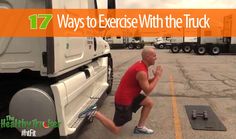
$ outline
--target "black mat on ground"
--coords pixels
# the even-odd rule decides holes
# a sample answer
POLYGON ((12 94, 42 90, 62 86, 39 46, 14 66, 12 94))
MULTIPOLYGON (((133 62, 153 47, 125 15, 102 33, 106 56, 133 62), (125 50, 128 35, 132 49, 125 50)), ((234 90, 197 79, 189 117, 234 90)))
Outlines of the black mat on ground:
POLYGON ((191 125, 194 130, 200 130, 217 131, 226 131, 226 128, 219 119, 210 107, 211 106, 197 105, 186 105, 185 108, 191 125), (207 111, 208 118, 207 120, 202 117, 198 117, 195 119, 192 118, 192 111, 195 110, 198 112, 196 113, 202 113, 203 111, 207 111))

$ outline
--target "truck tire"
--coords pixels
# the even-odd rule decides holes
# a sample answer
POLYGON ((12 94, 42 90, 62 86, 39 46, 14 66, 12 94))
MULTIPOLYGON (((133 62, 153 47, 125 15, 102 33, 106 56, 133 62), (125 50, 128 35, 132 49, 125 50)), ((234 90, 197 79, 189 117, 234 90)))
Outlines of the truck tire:
POLYGON ((107 94, 111 94, 110 93, 112 89, 113 81, 113 61, 111 57, 108 57, 107 73, 107 81, 108 85, 109 85, 107 90, 107 94))
POLYGON ((180 49, 180 47, 176 45, 170 47, 172 53, 179 53, 180 49))
POLYGON ((134 49, 134 45, 133 44, 129 44, 128 47, 130 49, 134 49))
POLYGON ((141 44, 137 44, 136 48, 138 49, 142 49, 142 45, 141 44))
MULTIPOLYGON (((18 91, 12 98, 10 102, 9 109, 9 114, 15 118, 16 119, 23 119, 26 121, 30 121, 35 119, 42 122, 40 123, 41 127, 41 128, 34 127, 30 127, 30 129, 32 129, 36 131, 36 137, 42 137, 51 134, 54 128, 52 128, 48 127, 48 120, 53 121, 55 122, 57 118, 56 113, 55 105, 52 92, 49 85, 36 85, 34 86, 25 88, 18 91)), ((17 128, 21 133, 22 128, 17 128)))
POLYGON ((211 55, 218 55, 222 52, 221 51, 220 47, 216 45, 217 46, 212 45, 210 48, 209 53, 211 55))
POLYGON ((207 49, 205 48, 207 47, 200 45, 202 46, 197 46, 195 52, 197 55, 202 55, 206 54, 207 49))
POLYGON ((183 48, 183 52, 185 53, 189 53, 193 50, 192 49, 191 45, 185 45, 183 48))
POLYGON ((159 49, 164 49, 165 47, 165 45, 163 44, 161 44, 159 45, 158 46, 159 49))

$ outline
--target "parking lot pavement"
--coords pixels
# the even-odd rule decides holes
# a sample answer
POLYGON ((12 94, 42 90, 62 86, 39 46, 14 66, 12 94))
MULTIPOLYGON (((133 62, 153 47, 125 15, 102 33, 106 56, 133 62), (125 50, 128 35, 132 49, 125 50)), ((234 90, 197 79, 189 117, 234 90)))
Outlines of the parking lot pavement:
MULTIPOLYGON (((79 138, 82 139, 130 139, 134 138, 137 139, 163 139, 161 138, 172 139, 233 139, 236 137, 236 76, 236 55, 227 55, 211 56, 207 55, 203 56, 199 56, 192 54, 186 54, 182 53, 176 54, 169 53, 169 50, 157 50, 158 59, 156 65, 162 65, 164 70, 162 77, 156 88, 152 92, 151 96, 155 103, 155 105, 147 122, 147 126, 154 129, 155 133, 152 135, 133 135, 133 129, 139 119, 139 112, 133 116, 133 120, 123 127, 120 135, 116 136, 112 134, 106 129, 96 120, 85 127, 84 131, 79 138), (221 121, 226 127, 228 131, 213 131, 193 130, 188 120, 184 107, 186 105, 207 105, 211 107, 221 121)), ((114 84, 111 95, 106 100, 100 110, 103 113, 112 119, 114 112, 114 97, 113 95, 125 70, 134 62, 139 59, 141 50, 114 50, 112 51, 114 62, 114 84)))

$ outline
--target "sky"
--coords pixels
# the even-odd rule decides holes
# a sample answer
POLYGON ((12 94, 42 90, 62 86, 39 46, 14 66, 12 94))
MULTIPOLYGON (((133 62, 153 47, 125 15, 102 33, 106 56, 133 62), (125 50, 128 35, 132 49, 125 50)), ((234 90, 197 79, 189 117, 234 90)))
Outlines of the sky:
MULTIPOLYGON (((116 5, 118 9, 134 9, 138 8, 147 9, 189 9, 210 9, 214 8, 219 9, 236 9, 236 0, 116 0, 116 5)), ((99 7, 102 7, 107 8, 103 6, 106 5, 107 0, 98 0, 99 7)))

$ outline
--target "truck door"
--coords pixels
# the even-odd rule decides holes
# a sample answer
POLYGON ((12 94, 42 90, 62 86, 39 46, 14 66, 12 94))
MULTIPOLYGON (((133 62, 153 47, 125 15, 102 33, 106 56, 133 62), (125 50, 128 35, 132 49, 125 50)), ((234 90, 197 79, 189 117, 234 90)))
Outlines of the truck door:
MULTIPOLYGON (((1 37, 0 40, 0 55, 2 55, 7 48, 8 46, 8 44, 11 39, 12 38, 7 37, 9 38, 4 37, 6 38, 1 37)), ((4 2, 0 2, 0 9, 10 9, 11 7, 9 3, 4 2)), ((4 28, 3 26, 2 28, 4 28)))
MULTIPOLYGON (((49 76, 57 76, 74 69, 77 67, 84 65, 90 62, 93 57, 96 56, 96 48, 97 50, 96 39, 93 37, 69 37, 70 32, 68 30, 68 37, 58 37, 48 38, 47 53, 48 60, 47 62, 48 72, 49 76)), ((95 8, 95 2, 91 0, 59 0, 61 1, 56 0, 52 0, 52 8, 55 9, 90 9, 95 8)), ((79 13, 74 13, 77 14, 79 13)))

